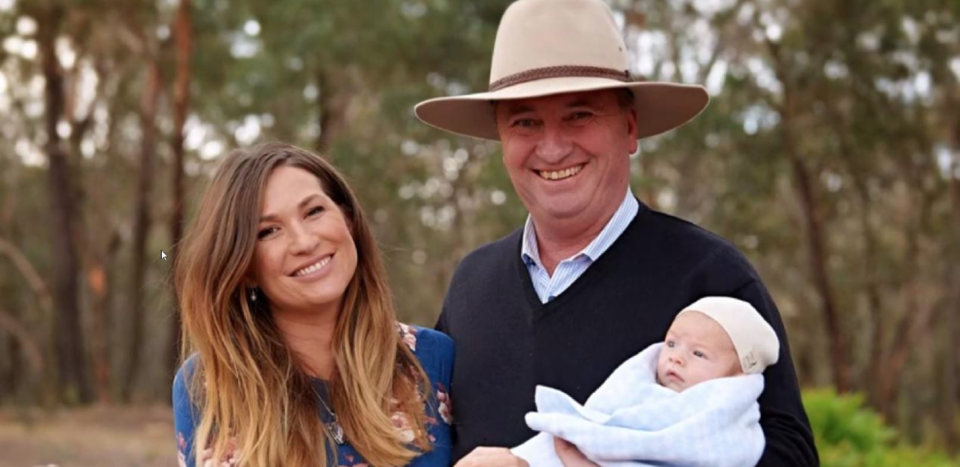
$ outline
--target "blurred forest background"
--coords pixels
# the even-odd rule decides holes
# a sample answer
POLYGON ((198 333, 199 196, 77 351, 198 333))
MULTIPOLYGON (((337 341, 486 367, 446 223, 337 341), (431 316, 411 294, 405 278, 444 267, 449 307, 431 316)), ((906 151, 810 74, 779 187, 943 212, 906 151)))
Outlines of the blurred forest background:
MULTIPOLYGON (((411 106, 424 98, 486 90, 494 32, 508 0, 0 0, 0 453, 0 465, 170 465, 175 447, 165 404, 178 353, 176 312, 170 285, 171 257, 210 175, 227 150, 268 140, 283 140, 321 151, 346 173, 364 202, 386 255, 402 320, 432 326, 451 273, 464 254, 519 227, 527 215, 501 165, 499 145, 444 134, 416 121, 411 106), (73 442, 60 425, 94 436, 99 425, 112 425, 111 435, 160 440, 157 448, 125 443, 120 457, 94 457, 90 439, 73 442)), ((824 465, 956 465, 960 409, 960 0, 610 0, 631 49, 636 77, 707 85, 713 101, 698 119, 677 131, 644 141, 633 159, 633 190, 645 203, 711 229, 734 242, 755 263, 782 310, 824 465)))

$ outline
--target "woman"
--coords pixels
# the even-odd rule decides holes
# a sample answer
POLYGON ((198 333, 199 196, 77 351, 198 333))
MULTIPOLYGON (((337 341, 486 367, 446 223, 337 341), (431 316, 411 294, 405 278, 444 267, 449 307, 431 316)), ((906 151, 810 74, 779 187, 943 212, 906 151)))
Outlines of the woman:
POLYGON ((444 388, 449 386, 453 357, 453 341, 438 332, 398 324, 380 253, 354 193, 333 166, 314 154, 285 144, 269 144, 229 153, 207 190, 177 259, 175 277, 182 316, 186 359, 174 381, 173 404, 181 465, 306 466, 447 466, 450 462, 449 402, 444 388))

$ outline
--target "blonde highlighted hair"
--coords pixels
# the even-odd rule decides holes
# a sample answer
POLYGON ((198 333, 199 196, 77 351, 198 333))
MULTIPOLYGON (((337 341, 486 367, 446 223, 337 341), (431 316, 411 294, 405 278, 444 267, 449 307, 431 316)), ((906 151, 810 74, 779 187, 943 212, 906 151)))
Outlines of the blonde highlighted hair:
POLYGON ((225 159, 205 193, 198 212, 181 245, 175 267, 175 279, 183 325, 183 358, 195 354, 198 361, 188 383, 192 401, 201 411, 193 442, 198 467, 204 450, 210 449, 212 459, 224 460, 227 452, 235 449, 238 464, 253 467, 277 466, 336 465, 336 446, 321 420, 315 383, 286 344, 272 317, 267 300, 248 301, 245 283, 251 272, 263 189, 274 168, 291 165, 316 175, 323 190, 341 209, 349 224, 358 255, 357 269, 345 292, 334 330, 334 347, 337 370, 328 385, 329 400, 348 441, 369 464, 378 467, 403 465, 430 448, 426 433, 424 403, 431 385, 419 362, 399 336, 392 296, 377 246, 355 194, 337 170, 321 157, 291 145, 272 143, 232 151, 225 159), (411 445, 390 419, 397 412, 405 414, 416 436, 411 445))

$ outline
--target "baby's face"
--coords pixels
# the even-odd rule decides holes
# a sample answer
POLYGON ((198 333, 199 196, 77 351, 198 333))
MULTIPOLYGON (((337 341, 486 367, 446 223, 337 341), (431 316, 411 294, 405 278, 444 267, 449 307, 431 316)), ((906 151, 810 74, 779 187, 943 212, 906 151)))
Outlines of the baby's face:
POLYGON ((675 319, 668 332, 657 363, 657 379, 659 384, 679 392, 701 382, 717 378, 732 376, 740 373, 741 369, 735 349, 729 337, 722 327, 712 319, 701 313, 688 311, 675 319))

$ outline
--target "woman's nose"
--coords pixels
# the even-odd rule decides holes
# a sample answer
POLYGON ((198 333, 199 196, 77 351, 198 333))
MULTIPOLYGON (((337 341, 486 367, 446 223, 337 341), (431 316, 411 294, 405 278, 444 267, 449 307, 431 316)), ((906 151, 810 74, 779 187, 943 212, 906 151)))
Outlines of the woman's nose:
POLYGON ((288 229, 291 234, 290 252, 294 254, 300 254, 312 252, 316 248, 318 241, 315 235, 307 229, 305 227, 301 222, 293 225, 288 229))

